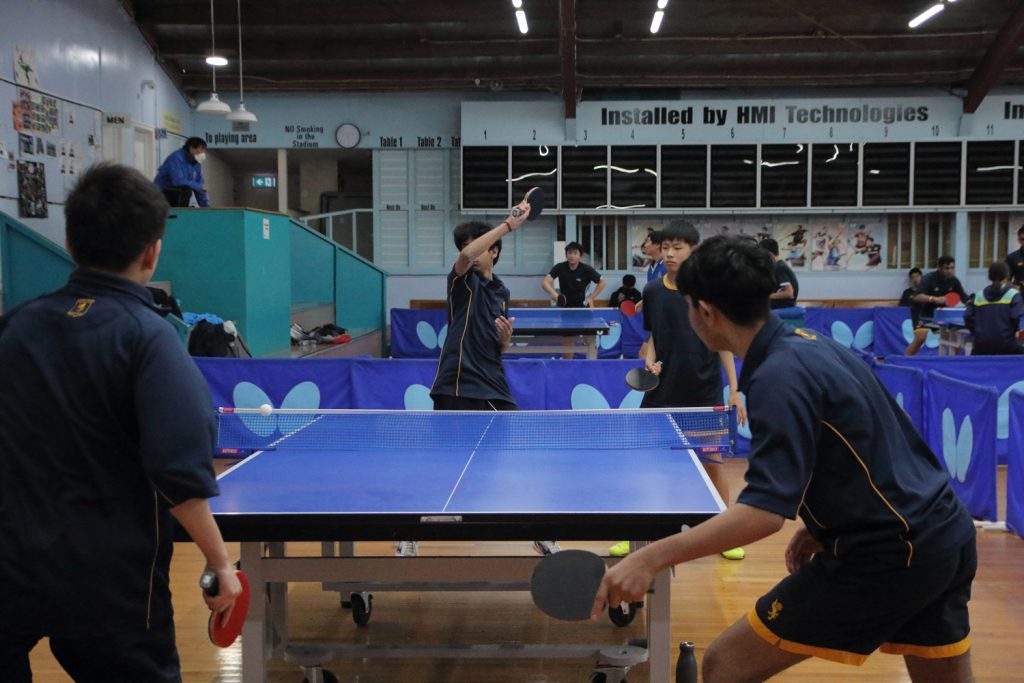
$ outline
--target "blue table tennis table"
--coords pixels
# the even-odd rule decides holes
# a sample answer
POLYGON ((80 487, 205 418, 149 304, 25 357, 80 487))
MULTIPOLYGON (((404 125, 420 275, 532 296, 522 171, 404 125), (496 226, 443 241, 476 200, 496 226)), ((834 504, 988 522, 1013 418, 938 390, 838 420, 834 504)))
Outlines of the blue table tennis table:
POLYGON ((559 353, 583 351, 587 359, 596 359, 598 355, 598 337, 607 334, 613 325, 618 325, 620 313, 616 308, 515 308, 509 310, 508 315, 515 318, 512 343, 506 353, 559 353), (544 343, 537 343, 542 338, 544 343))
POLYGON ((370 590, 528 590, 530 576, 540 557, 365 557, 352 553, 354 542, 376 540, 591 540, 632 539, 637 545, 670 535, 720 513, 725 508, 699 463, 697 452, 729 450, 735 431, 734 415, 723 409, 679 409, 674 412, 648 410, 481 412, 379 411, 277 411, 268 417, 244 410, 220 414, 219 446, 257 451, 220 476, 221 495, 210 502, 224 539, 241 543, 241 565, 249 577, 253 598, 242 636, 243 681, 264 683, 266 660, 279 657, 301 666, 312 683, 322 680, 324 664, 337 657, 587 658, 621 681, 630 665, 650 659, 650 681, 668 682, 671 663, 670 572, 660 572, 646 601, 647 647, 621 643, 601 645, 478 645, 455 648, 294 642, 288 638, 287 582, 323 582, 326 589, 351 593, 356 608, 368 610, 370 590), (289 557, 286 543, 296 541, 321 541, 321 557, 289 557))

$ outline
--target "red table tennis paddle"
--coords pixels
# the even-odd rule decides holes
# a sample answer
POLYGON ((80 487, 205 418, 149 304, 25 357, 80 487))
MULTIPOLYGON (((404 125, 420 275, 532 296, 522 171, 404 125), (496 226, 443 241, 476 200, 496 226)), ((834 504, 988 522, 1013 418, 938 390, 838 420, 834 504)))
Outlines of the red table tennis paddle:
POLYGON ((589 551, 571 549, 547 555, 537 564, 531 577, 530 592, 536 606, 547 615, 559 620, 580 621, 589 619, 594 600, 606 570, 605 564, 601 557, 589 551))
POLYGON ((646 392, 653 390, 658 386, 660 381, 659 377, 648 370, 644 367, 638 367, 630 370, 626 375, 625 381, 629 387, 637 391, 646 392))
MULTIPOLYGON (((211 612, 208 624, 208 635, 213 644, 222 648, 226 648, 232 645, 240 634, 245 622, 250 601, 250 589, 246 575, 240 570, 235 572, 243 589, 230 609, 220 613, 211 612)), ((219 593, 219 583, 214 572, 207 570, 200 579, 200 585, 207 595, 214 596, 219 593)))
POLYGON ((622 314, 628 317, 632 317, 636 315, 636 304, 630 300, 626 300, 621 303, 619 307, 622 314))
POLYGON ((961 301, 960 296, 954 292, 950 292, 944 295, 945 303, 946 307, 954 307, 958 305, 961 301))
MULTIPOLYGON (((539 187, 534 187, 526 193, 525 198, 530 206, 530 212, 526 220, 531 222, 540 216, 544 208, 545 200, 545 194, 543 189, 539 187)), ((512 215, 517 218, 522 215, 523 211, 517 207, 512 209, 512 215)))

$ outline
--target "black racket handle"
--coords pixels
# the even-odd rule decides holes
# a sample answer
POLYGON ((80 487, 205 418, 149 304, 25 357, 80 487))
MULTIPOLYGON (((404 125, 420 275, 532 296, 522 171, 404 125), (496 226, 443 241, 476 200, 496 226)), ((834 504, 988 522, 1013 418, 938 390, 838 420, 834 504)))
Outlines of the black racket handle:
POLYGON ((207 570, 203 572, 199 581, 199 585, 206 594, 211 597, 218 595, 219 591, 219 582, 215 572, 211 570, 207 570))

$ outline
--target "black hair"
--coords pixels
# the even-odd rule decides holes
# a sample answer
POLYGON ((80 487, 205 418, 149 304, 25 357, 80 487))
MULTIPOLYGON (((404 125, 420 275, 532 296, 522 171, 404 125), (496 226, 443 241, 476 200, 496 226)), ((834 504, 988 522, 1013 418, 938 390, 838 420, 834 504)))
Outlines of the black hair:
POLYGON ((718 308, 734 325, 749 326, 770 316, 770 294, 777 290, 773 261, 766 250, 760 247, 754 239, 742 236, 714 236, 703 242, 681 266, 677 275, 677 285, 680 293, 689 297, 693 307, 702 300, 718 308))
MULTIPOLYGON (((471 239, 475 239, 480 237, 490 231, 493 228, 487 224, 480 221, 470 221, 457 225, 453 232, 454 243, 457 249, 461 251, 471 239)), ((497 264, 502 247, 502 241, 499 239, 489 248, 498 250, 492 263, 497 264)))
POLYGON ((908 273, 908 277, 913 275, 916 274, 922 274, 922 270, 919 268, 915 267, 910 269, 908 273))
POLYGON ((775 239, 771 238, 766 238, 761 240, 759 244, 760 247, 775 256, 779 256, 779 248, 778 243, 775 239))
POLYGON ((195 148, 207 148, 207 144, 202 138, 196 137, 189 137, 184 143, 182 147, 185 151, 195 148))
POLYGON ((1024 236, 1024 224, 1022 224, 1018 230, 1017 233, 1018 236, 1024 236))
POLYGON ((950 263, 955 263, 955 258, 951 256, 947 255, 943 255, 938 258, 937 265, 938 268, 941 268, 950 263))
POLYGON ((636 279, 634 275, 630 274, 623 275, 622 282, 623 286, 628 287, 634 287, 636 283, 636 279))
POLYGON ((652 244, 660 245, 662 241, 661 231, 659 230, 649 229, 644 241, 651 241, 652 244))
POLYGON ((70 252, 76 263, 81 266, 122 273, 140 256, 147 247, 163 237, 167 217, 170 207, 161 190, 138 171, 130 167, 102 161, 89 168, 72 189, 65 202, 66 241, 70 252))
POLYGON ((660 243, 680 241, 684 242, 692 247, 697 246, 700 242, 700 235, 696 227, 690 222, 683 219, 674 219, 664 226, 660 232, 660 243))
POLYGON ((1008 265, 1002 261, 995 261, 988 267, 988 277, 991 283, 1000 282, 1009 279, 1010 274, 1008 265))
POLYGON ((574 250, 579 251, 581 255, 584 253, 583 247, 580 243, 573 241, 566 244, 564 250, 567 254, 570 250, 574 250))

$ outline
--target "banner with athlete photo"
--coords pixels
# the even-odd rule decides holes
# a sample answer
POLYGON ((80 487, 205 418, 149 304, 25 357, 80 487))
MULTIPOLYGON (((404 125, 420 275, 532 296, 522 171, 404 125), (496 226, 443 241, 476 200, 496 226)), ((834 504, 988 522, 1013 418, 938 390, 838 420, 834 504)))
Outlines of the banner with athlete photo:
POLYGON ((887 232, 887 227, 879 223, 864 222, 850 224, 848 230, 848 254, 844 270, 851 271, 865 271, 881 269, 884 265, 885 239, 887 232))
POLYGON ((773 236, 773 229, 770 223, 759 219, 749 219, 739 220, 723 216, 718 218, 707 219, 697 224, 703 240, 711 237, 720 235, 731 236, 743 236, 752 238, 759 241, 773 236))
POLYGON ((808 241, 810 237, 807 223, 780 223, 775 225, 773 237, 779 245, 779 258, 787 262, 794 271, 804 271, 808 269, 808 241))
POLYGON ((810 242, 811 258, 811 270, 818 271, 836 271, 844 269, 848 255, 847 226, 842 222, 835 220, 812 221, 810 242))
POLYGON ((641 289, 646 277, 640 277, 641 273, 645 276, 648 268, 652 264, 652 260, 644 251, 643 246, 649 234, 653 231, 660 230, 663 226, 663 221, 645 217, 631 217, 629 223, 629 230, 631 250, 630 255, 631 269, 637 274, 641 289))

